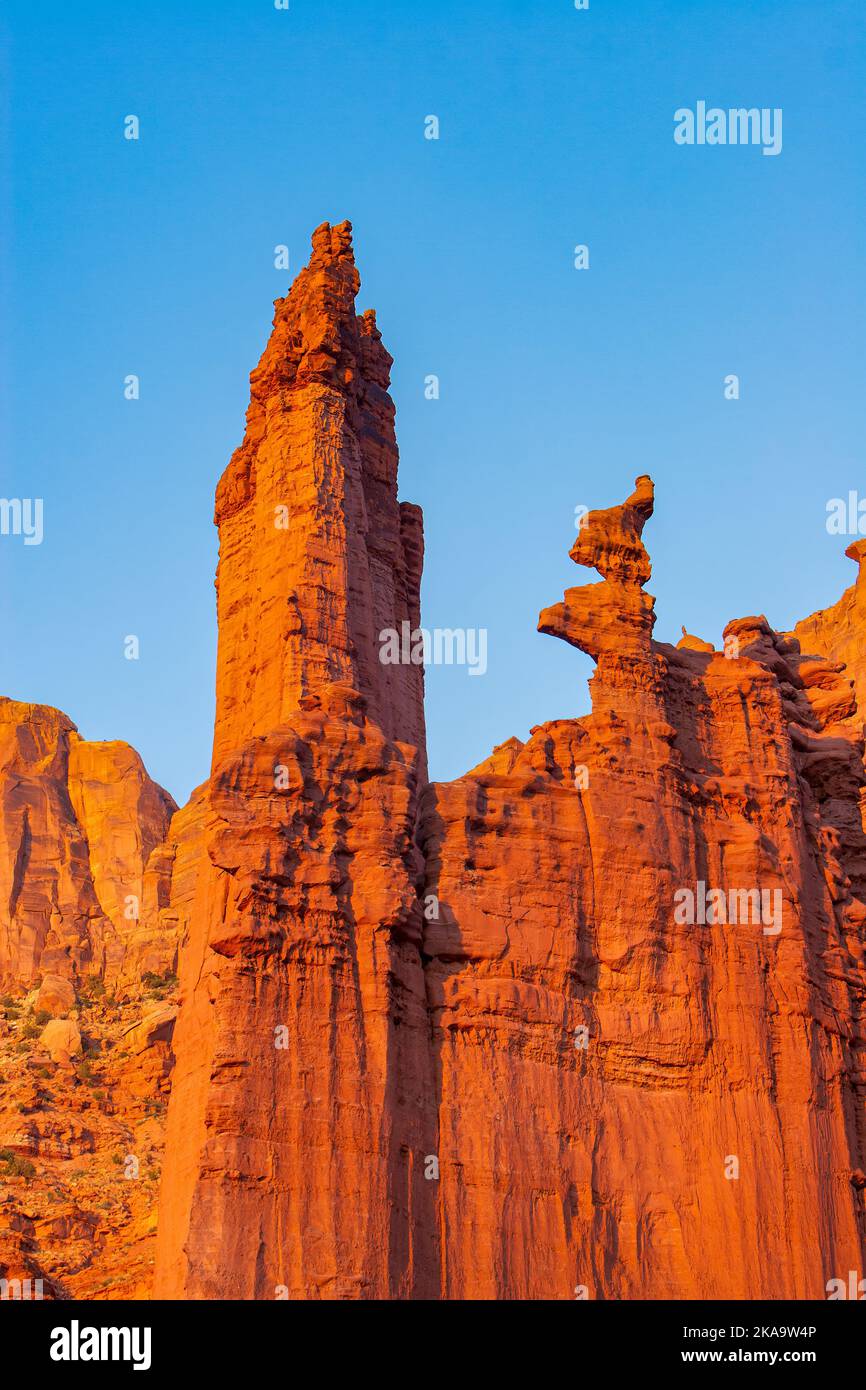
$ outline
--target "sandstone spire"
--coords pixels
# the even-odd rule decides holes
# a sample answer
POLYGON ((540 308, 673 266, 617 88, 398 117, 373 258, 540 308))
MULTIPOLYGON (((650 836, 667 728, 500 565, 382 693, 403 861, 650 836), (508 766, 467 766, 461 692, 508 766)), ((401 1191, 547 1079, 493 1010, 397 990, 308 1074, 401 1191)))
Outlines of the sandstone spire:
POLYGON ((421 955, 421 860, 414 841, 418 792, 425 779, 422 667, 379 662, 379 633, 418 623, 422 538, 419 509, 398 504, 394 409, 387 390, 391 362, 372 315, 353 312, 358 282, 348 223, 316 229, 310 263, 276 307, 273 335, 252 378, 246 436, 217 488, 219 649, 213 770, 206 796, 206 851, 181 970, 182 1002, 161 1205, 156 1290, 162 1296, 290 1298, 429 1296, 436 1288, 436 1233, 433 1186, 424 1180, 424 1154, 435 1151, 433 1080, 421 955))
POLYGON ((272 336, 253 374, 244 441, 234 454, 217 488, 215 518, 221 536, 217 581, 219 634, 214 769, 250 735, 266 733, 285 723, 304 698, 319 697, 333 684, 351 690, 385 737, 415 745, 424 761, 423 667, 381 664, 380 632, 418 624, 423 542, 420 509, 397 500, 398 453, 394 428, 394 407, 388 392, 391 363, 372 311, 354 313, 359 284, 349 221, 333 227, 324 222, 313 234, 311 259, 285 298, 276 301, 272 336))
MULTIPOLYGON (((511 741, 463 777, 425 791, 420 837, 426 860, 425 890, 448 908, 425 928, 424 955, 438 1083, 442 1297, 465 1298, 824 1298, 827 1278, 864 1263, 862 1180, 866 1139, 862 1118, 866 889, 863 742, 852 720, 852 692, 839 663, 807 655, 760 616, 731 623, 724 654, 689 638, 680 649, 652 640, 652 600, 642 591, 651 569, 640 537, 653 503, 650 480, 641 478, 626 504, 586 516, 571 556, 605 576, 542 614, 539 627, 593 654, 592 715, 538 725, 524 745, 511 741), (713 888, 734 904, 772 903, 773 916, 677 917, 675 903, 713 888)), ((866 631, 856 589, 813 630, 816 654, 866 631)))
POLYGON ((590 511, 583 519, 570 556, 575 563, 599 570, 604 582, 566 590, 563 602, 544 610, 539 617, 538 631, 559 637, 598 659, 603 654, 648 655, 654 623, 653 599, 642 590, 651 575, 651 561, 642 540, 642 532, 654 509, 653 481, 644 474, 636 480, 634 493, 621 505, 602 511, 590 511))

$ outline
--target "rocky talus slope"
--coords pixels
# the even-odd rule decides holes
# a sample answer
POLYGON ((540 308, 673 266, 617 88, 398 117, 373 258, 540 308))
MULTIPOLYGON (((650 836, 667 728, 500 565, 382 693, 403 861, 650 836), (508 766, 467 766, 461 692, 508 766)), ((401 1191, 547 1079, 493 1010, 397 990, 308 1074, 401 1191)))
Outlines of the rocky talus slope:
POLYGON ((310 263, 275 309, 273 332, 252 379, 245 435, 217 487, 217 708, 210 778, 179 812, 125 744, 86 744, 58 711, 0 700, 0 1205, 0 1277, 43 1278, 46 1296, 216 1299, 826 1297, 826 1281, 866 1271, 866 767, 866 541, 850 546, 860 577, 837 604, 781 634, 761 615, 734 620, 715 644, 688 632, 676 647, 655 641, 646 533, 656 504, 651 479, 640 477, 627 501, 585 516, 570 555, 599 578, 573 588, 540 615, 539 630, 593 656, 592 714, 539 725, 448 785, 427 781, 422 664, 382 661, 384 635, 418 628, 423 541, 420 510, 399 500, 389 357, 371 311, 359 315, 350 224, 317 228, 310 263))

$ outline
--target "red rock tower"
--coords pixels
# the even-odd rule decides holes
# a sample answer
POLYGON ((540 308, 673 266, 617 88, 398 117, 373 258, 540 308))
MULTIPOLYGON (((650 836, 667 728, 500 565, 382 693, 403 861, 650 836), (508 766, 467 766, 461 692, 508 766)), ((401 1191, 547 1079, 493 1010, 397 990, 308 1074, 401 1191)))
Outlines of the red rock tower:
POLYGON ((424 1176, 426 1154, 436 1152, 432 1075, 420 941, 422 863, 414 842, 418 794, 426 779, 422 667, 381 664, 379 633, 418 623, 423 534, 419 509, 397 502, 394 408, 387 391, 391 363, 371 313, 355 316, 358 283, 348 222, 314 232, 312 259, 276 310, 272 337, 254 374, 246 436, 217 488, 219 649, 213 769, 205 800, 205 857, 181 969, 181 1005, 160 1212, 156 1296, 194 1298, 295 1298, 426 1297, 438 1290, 433 1186, 424 1176))
POLYGON ((354 302, 360 283, 352 249, 351 224, 323 225, 313 233, 311 261, 276 307, 272 335, 252 378, 245 439, 232 458, 217 488, 215 519, 220 531, 220 558, 217 577, 219 637, 213 768, 252 734, 266 733, 284 723, 302 699, 338 682, 364 697, 367 715, 388 738, 415 745, 424 764, 423 666, 383 664, 379 659, 381 631, 418 626, 423 545, 421 509, 397 500, 398 455, 388 377, 393 360, 383 346, 373 310, 357 317, 354 302))

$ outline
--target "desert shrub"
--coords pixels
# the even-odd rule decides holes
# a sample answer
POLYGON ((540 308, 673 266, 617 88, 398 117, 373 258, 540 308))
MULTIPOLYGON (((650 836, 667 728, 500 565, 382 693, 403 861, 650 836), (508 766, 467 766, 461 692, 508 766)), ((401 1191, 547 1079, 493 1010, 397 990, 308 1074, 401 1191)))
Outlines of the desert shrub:
POLYGON ((0 1153, 0 1177, 22 1177, 30 1180, 35 1174, 35 1167, 31 1161, 19 1156, 9 1149, 2 1149, 0 1153))
POLYGON ((94 974, 88 976, 79 987, 79 995, 84 1003, 90 1005, 104 998, 106 991, 104 983, 98 975, 94 974))
POLYGON ((149 993, 160 996, 176 988, 178 984, 178 977, 169 970, 162 975, 149 971, 142 973, 142 982, 145 988, 149 993))

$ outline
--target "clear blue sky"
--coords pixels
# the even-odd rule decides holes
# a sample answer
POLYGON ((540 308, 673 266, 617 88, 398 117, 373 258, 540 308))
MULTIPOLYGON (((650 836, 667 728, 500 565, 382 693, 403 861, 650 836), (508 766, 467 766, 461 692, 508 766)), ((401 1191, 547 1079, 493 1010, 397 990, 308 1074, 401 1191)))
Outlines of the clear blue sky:
POLYGON ((127 738, 179 801, 207 774, 212 733, 215 646, 213 488, 242 431, 249 381, 288 277, 273 268, 273 246, 286 242, 297 270, 318 222, 352 219, 362 284, 359 308, 374 306, 394 363, 402 496, 424 506, 427 550, 423 603, 425 625, 489 629, 489 673, 478 679, 455 667, 427 671, 431 772, 450 779, 535 723, 586 712, 589 659, 535 630, 538 610, 593 575, 570 564, 574 508, 622 501, 639 472, 656 478, 658 512, 648 528, 660 639, 677 640, 681 624, 717 641, 728 618, 763 611, 780 628, 836 598, 855 573, 825 529, 826 500, 854 488, 866 495, 863 416, 864 29, 862 0, 594 0, 584 13, 567 0, 293 0, 287 14, 266 0, 59 4, 12 0, 3 19, 1 218, 3 339, 0 496, 45 498, 45 541, 38 547, 0 536, 0 693, 62 707, 89 738, 127 738), (783 108, 784 152, 769 159, 754 147, 682 148, 673 143, 673 111, 697 103, 783 108), (573 269, 574 244, 590 244, 590 271, 573 269), (126 374, 141 375, 141 400, 123 400, 126 374), (140 116, 140 142, 123 140, 123 117, 140 116), (726 374, 740 374, 741 400, 724 400, 726 374), (441 376, 441 400, 424 400, 426 374, 441 376), (441 140, 423 139, 425 115, 440 116, 441 140), (140 637, 141 660, 124 660, 124 636, 140 637))

